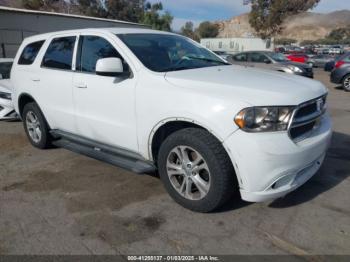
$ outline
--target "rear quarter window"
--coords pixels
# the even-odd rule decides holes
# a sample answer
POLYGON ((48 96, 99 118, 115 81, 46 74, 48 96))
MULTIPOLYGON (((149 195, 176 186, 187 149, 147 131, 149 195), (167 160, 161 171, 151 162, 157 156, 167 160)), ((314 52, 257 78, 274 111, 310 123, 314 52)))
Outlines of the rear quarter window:
POLYGON ((19 65, 31 65, 34 61, 42 46, 45 41, 43 40, 44 41, 39 41, 28 44, 23 50, 19 59, 18 62, 19 65))

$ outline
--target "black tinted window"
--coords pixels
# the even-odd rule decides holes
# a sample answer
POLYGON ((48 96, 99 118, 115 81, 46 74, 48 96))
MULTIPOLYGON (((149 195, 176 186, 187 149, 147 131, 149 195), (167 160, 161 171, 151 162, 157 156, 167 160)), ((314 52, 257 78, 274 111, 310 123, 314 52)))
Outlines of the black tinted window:
POLYGON ((243 53, 245 54, 238 54, 234 56, 233 57, 234 61, 245 62, 247 61, 247 54, 243 53))
POLYGON ((0 63, 0 72, 2 79, 8 79, 10 78, 10 74, 12 66, 12 62, 2 62, 4 63, 0 63))
POLYGON ((250 57, 251 62, 258 63, 263 63, 267 60, 269 59, 263 54, 259 53, 252 53, 251 52, 250 57))
POLYGON ((72 66, 72 61, 75 41, 77 37, 73 36, 71 37, 65 37, 53 39, 48 48, 45 54, 42 64, 45 67, 60 69, 70 70, 72 66))
POLYGON ((23 50, 18 62, 18 64, 23 65, 29 65, 33 63, 40 49, 45 41, 37 41, 39 42, 34 42, 30 44, 27 45, 23 50))
POLYGON ((96 66, 97 60, 103 58, 107 58, 114 57, 122 59, 122 58, 115 48, 106 40, 100 37, 96 36, 82 36, 80 42, 77 64, 76 70, 84 72, 96 72, 96 66))

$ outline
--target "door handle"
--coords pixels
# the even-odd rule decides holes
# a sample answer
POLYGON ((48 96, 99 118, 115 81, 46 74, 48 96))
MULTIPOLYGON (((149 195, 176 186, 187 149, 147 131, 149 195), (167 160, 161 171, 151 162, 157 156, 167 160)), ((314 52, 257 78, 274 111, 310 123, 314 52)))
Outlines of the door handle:
POLYGON ((40 80, 41 79, 37 77, 33 77, 30 79, 34 82, 39 82, 40 80))
POLYGON ((83 88, 87 88, 87 84, 85 83, 75 83, 75 87, 83 89, 83 88))

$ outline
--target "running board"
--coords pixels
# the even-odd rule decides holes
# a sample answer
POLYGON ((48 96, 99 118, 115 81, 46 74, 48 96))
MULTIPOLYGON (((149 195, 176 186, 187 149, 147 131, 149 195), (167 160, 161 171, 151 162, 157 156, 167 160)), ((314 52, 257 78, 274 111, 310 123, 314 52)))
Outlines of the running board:
POLYGON ((152 173, 156 171, 156 167, 151 163, 141 159, 131 158, 128 156, 117 154, 108 150, 95 146, 87 145, 64 138, 62 138, 53 142, 55 146, 69 150, 74 152, 80 154, 102 161, 110 164, 133 172, 139 174, 143 174, 152 173))

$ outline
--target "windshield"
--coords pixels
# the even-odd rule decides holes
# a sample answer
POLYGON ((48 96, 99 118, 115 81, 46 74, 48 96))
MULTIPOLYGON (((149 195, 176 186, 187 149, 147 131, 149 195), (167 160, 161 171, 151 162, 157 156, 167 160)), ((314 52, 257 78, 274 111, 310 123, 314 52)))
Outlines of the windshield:
POLYGON ((0 75, 1 75, 0 79, 9 79, 10 77, 10 73, 12 65, 12 62, 2 62, 4 63, 0 63, 0 75))
POLYGON ((279 62, 284 62, 288 61, 283 54, 279 53, 268 53, 268 54, 274 61, 279 62))
POLYGON ((223 65, 229 65, 229 63, 225 62, 200 45, 195 43, 184 37, 176 35, 158 34, 122 34, 117 35, 129 48, 147 68, 153 71, 162 72, 174 71, 223 65))

